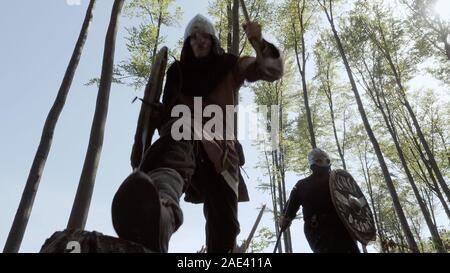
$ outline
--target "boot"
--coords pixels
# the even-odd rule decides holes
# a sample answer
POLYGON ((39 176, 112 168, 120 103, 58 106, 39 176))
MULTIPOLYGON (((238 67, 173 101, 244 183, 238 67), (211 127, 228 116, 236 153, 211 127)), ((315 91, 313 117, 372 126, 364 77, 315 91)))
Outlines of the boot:
POLYGON ((172 234, 176 232, 183 222, 183 214, 179 204, 179 201, 183 192, 184 181, 181 175, 175 170, 167 168, 159 168, 148 173, 159 193, 161 202, 160 225, 160 229, 159 244, 162 252, 167 254, 169 241, 172 234))
POLYGON ((168 243, 173 232, 175 232, 182 223, 182 213, 178 203, 182 193, 183 180, 177 172, 171 169, 157 169, 148 174, 138 171, 131 174, 122 184, 114 197, 112 207, 112 220, 114 228, 119 236, 121 238, 141 244, 153 251, 166 253, 168 250, 168 243))

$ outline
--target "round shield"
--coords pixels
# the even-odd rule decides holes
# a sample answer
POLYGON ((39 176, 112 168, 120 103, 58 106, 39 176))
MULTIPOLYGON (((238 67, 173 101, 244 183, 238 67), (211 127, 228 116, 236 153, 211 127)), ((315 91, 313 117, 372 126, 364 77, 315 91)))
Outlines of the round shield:
POLYGON ((371 241, 375 240, 376 234, 376 230, 373 215, 369 205, 360 188, 356 182, 350 174, 343 170, 333 170, 330 175, 330 182, 329 184, 332 201, 339 216, 353 238, 366 245, 371 241))

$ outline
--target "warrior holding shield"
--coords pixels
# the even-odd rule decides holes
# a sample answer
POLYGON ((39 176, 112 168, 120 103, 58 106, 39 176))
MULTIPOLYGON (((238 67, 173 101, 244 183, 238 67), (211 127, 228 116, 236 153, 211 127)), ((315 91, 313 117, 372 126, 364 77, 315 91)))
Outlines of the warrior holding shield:
POLYGON ((357 184, 348 172, 341 170, 331 170, 331 160, 327 153, 320 149, 313 149, 308 155, 308 161, 312 174, 308 177, 299 181, 294 187, 279 223, 281 230, 286 229, 291 223, 300 207, 303 206, 304 232, 310 246, 314 253, 360 253, 356 241, 360 241, 364 246, 375 237, 374 223, 371 211, 363 194, 357 184))
MULTIPOLYGON (((265 81, 272 82, 280 79, 283 74, 283 65, 280 51, 272 44, 263 39, 261 27, 257 22, 247 22, 244 26, 245 33, 257 53, 255 57, 245 56, 240 57, 225 53, 221 46, 213 25, 206 17, 197 14, 186 27, 183 47, 180 60, 173 63, 168 69, 160 113, 147 122, 159 130, 160 138, 147 149, 142 157, 132 155, 132 165, 135 170, 127 177, 118 190, 113 200, 112 209, 112 218, 113 226, 120 238, 139 243, 156 252, 168 253, 169 241, 172 235, 183 224, 183 214, 179 203, 183 193, 187 202, 203 205, 206 222, 205 228, 207 253, 225 253, 233 251, 240 228, 238 217, 238 202, 249 201, 247 190, 239 169, 244 163, 243 153, 232 130, 223 130, 219 137, 207 138, 200 132, 200 139, 189 137, 193 135, 198 136, 195 126, 189 127, 187 138, 178 139, 175 124, 180 122, 175 109, 185 109, 194 114, 193 120, 195 125, 196 99, 201 101, 200 112, 211 106, 221 109, 237 105, 235 95, 245 82, 265 81)), ((230 119, 223 115, 224 127, 228 129, 230 119)), ((198 124, 203 125, 204 120, 201 115, 198 124)))

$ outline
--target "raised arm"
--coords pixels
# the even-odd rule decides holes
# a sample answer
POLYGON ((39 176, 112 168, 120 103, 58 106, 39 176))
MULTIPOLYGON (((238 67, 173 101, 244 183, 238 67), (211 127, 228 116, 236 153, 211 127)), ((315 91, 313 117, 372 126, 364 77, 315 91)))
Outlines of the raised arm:
POLYGON ((254 82, 260 80, 271 82, 278 80, 283 76, 283 62, 279 50, 272 44, 262 38, 261 27, 258 23, 251 22, 244 25, 244 29, 248 39, 254 41, 253 44, 257 53, 257 57, 252 57, 246 56, 239 59, 237 68, 238 78, 242 83, 245 81, 254 82))

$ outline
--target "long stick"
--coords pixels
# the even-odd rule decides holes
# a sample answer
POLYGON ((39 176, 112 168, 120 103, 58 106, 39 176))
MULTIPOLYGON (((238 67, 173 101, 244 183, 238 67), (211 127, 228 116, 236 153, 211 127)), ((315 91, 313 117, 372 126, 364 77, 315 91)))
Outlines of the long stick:
POLYGON ((254 235, 263 215, 264 211, 266 207, 266 205, 263 205, 252 229, 247 239, 247 241, 246 239, 242 248, 242 253, 246 253, 247 250, 249 246, 251 241, 252 241, 254 235))
MULTIPOLYGON (((252 39, 250 42, 255 50, 256 52, 257 57, 261 57, 261 46, 259 42, 252 39)), ((246 6, 244 0, 240 0, 241 5, 243 13, 244 16, 247 23, 251 22, 246 6)))
POLYGON ((281 237, 283 232, 284 232, 284 230, 280 230, 280 233, 278 234, 276 243, 274 248, 273 253, 276 253, 276 251, 280 242, 281 237))

